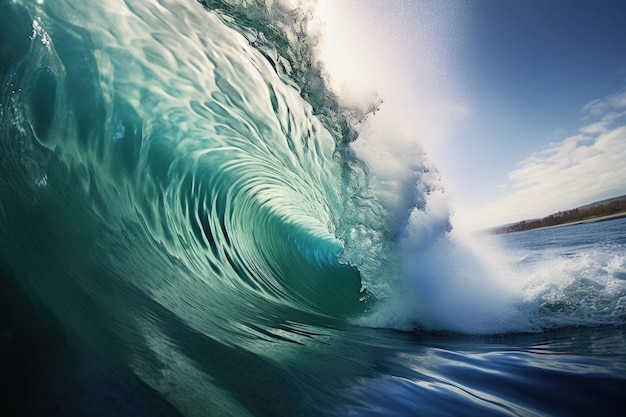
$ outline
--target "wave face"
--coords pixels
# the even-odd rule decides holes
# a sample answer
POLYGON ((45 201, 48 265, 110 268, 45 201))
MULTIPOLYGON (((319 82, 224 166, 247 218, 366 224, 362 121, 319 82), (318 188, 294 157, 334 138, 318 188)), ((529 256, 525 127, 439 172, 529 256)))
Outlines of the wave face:
MULTIPOLYGON (((365 310, 360 271, 343 254, 353 196, 361 192, 366 181, 362 163, 348 149, 355 135, 346 122, 357 113, 341 110, 319 82, 319 73, 303 74, 305 68, 291 36, 263 37, 273 28, 265 25, 262 32, 193 1, 21 2, 2 2, 0 13, 3 46, 0 62, 2 75, 0 183, 0 222, 2 275, 13 281, 37 312, 60 327, 67 351, 87 351, 130 372, 186 415, 206 415, 207 409, 219 415, 275 414, 277 409, 290 410, 302 400, 287 387, 263 394, 276 402, 247 404, 250 391, 272 380, 274 386, 290 379, 284 368, 296 349, 321 334, 341 329, 365 310)), ((245 4, 229 13, 253 13, 245 4)), ((319 369, 321 352, 308 366, 319 369)))
MULTIPOLYGON (((341 164, 336 155, 336 142, 295 89, 283 82, 266 58, 243 37, 197 4, 138 4, 109 2, 105 5, 62 5, 29 7, 5 6, 7 23, 15 37, 26 34, 5 59, 3 142, 5 148, 3 196, 11 196, 11 205, 3 208, 3 228, 17 241, 32 242, 35 248, 6 248, 11 252, 37 253, 42 263, 55 261, 59 276, 49 282, 69 282, 90 293, 94 275, 102 285, 129 285, 176 312, 184 305, 196 311, 188 320, 214 321, 217 316, 257 321, 257 305, 294 310, 319 316, 344 317, 359 311, 359 272, 336 259, 343 247, 334 233, 342 210, 341 164), (187 21, 185 25, 171 25, 177 18, 187 21)), ((49 298, 52 288, 31 288, 49 298)))
MULTIPOLYGON (((207 10, 195 2, 3 2, 1 8, 3 49, 1 57, 2 78, 0 182, 0 224, 3 273, 14 278, 30 300, 61 323, 66 333, 105 357, 120 357, 153 386, 169 383, 166 375, 156 379, 154 361, 174 361, 173 369, 201 359, 198 352, 184 351, 190 347, 227 357, 227 345, 261 353, 271 342, 309 338, 305 323, 334 328, 362 311, 359 270, 338 260, 343 245, 335 232, 341 221, 344 202, 343 163, 338 144, 344 139, 331 135, 294 83, 285 82, 287 75, 245 36, 226 24, 227 17, 207 10)), ((188 364, 198 381, 208 378, 199 366, 188 364)))
MULTIPOLYGON (((321 374, 318 394, 324 399, 352 362, 371 363, 365 352, 353 358, 360 346, 351 341, 366 338, 354 325, 485 333, 535 331, 551 326, 585 324, 576 317, 566 322, 557 321, 534 284, 514 290, 491 277, 503 275, 491 260, 484 261, 450 233, 449 213, 438 175, 419 152, 390 178, 376 171, 366 153, 354 147, 355 126, 366 113, 340 107, 311 58, 312 41, 304 35, 308 15, 291 11, 280 3, 110 0, 105 2, 37 1, 0 2, 0 98, 0 271, 43 317, 58 324, 67 346, 78 346, 127 369, 186 415, 247 415, 297 415, 308 398, 303 392, 308 383, 291 374, 296 366, 310 378, 321 374), (338 359, 336 368, 324 370, 329 355, 338 359), (253 391, 269 383, 269 387, 256 402, 253 391)), ((592 324, 621 323, 619 289, 610 295, 611 314, 596 316, 592 324)))

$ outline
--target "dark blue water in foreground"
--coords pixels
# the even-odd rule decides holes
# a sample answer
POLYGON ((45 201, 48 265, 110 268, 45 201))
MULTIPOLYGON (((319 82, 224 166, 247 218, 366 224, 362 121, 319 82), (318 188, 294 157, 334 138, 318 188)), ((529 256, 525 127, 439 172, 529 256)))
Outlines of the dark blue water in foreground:
POLYGON ((0 0, 0 395, 0 415, 15 416, 515 416, 624 415, 626 384, 626 219, 491 237, 467 238, 452 231, 439 177, 420 152, 389 182, 359 157, 352 144, 366 112, 341 107, 314 63, 305 12, 288 10, 274 2, 165 0, 52 1, 0 0))

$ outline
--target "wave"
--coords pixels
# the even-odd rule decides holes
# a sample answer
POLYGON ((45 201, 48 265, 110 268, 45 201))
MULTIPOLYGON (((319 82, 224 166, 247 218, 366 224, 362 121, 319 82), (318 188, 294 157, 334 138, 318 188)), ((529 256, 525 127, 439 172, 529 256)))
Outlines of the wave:
POLYGON ((561 321, 537 287, 554 281, 549 275, 525 286, 516 285, 532 273, 516 269, 499 248, 477 247, 451 230, 449 200, 437 172, 420 149, 393 148, 368 130, 367 118, 381 103, 365 103, 361 109, 343 107, 328 87, 322 64, 314 59, 315 38, 308 28, 311 10, 293 9, 281 2, 138 2, 122 0, 87 4, 71 2, 4 2, 1 7, 3 49, 0 56, 2 80, 0 182, 0 225, 3 268, 40 308, 50 312, 64 327, 98 351, 114 342, 120 353, 137 349, 132 339, 159 341, 148 334, 163 334, 158 347, 176 355, 184 344, 162 325, 172 320, 218 343, 260 351, 257 340, 299 342, 309 337, 307 325, 335 329, 351 325, 477 333, 527 332, 565 325, 621 322, 619 289, 609 295, 612 310, 587 321, 582 313, 561 321))
MULTIPOLYGON (((92 316, 91 306, 66 307, 65 297, 85 292, 86 298, 107 311, 118 296, 108 286, 128 285, 203 328, 216 317, 255 324, 257 316, 274 307, 320 316, 341 317, 360 311, 358 270, 337 260, 342 245, 333 233, 340 208, 341 164, 336 162, 336 142, 295 89, 284 83, 266 57, 253 48, 246 38, 226 27, 217 15, 205 12, 196 4, 168 5, 189 20, 179 34, 171 30, 167 5, 114 3, 102 5, 4 6, 7 26, 17 34, 27 28, 33 30, 4 61, 8 80, 3 85, 17 90, 4 91, 3 145, 8 151, 3 159, 3 195, 19 194, 3 207, 5 265, 20 265, 35 252, 37 261, 24 272, 24 286, 59 316, 92 316), (95 25, 84 19, 96 14, 102 17, 95 25), (39 274, 53 265, 46 280, 39 274)), ((231 332, 224 324, 226 340, 231 332)))
MULTIPOLYGON (((528 245, 511 249, 467 239, 452 230, 449 200, 440 176, 420 148, 407 148, 387 139, 393 132, 374 132, 369 123, 380 102, 365 103, 359 108, 345 107, 327 86, 328 76, 315 56, 316 35, 308 27, 311 9, 295 9, 283 2, 185 1, 176 0, 84 2, 0 1, 0 206, 0 282, 4 298, 29 306, 70 352, 88 352, 98 359, 95 374, 106 378, 94 391, 128 395, 108 382, 111 371, 98 368, 113 362, 116 377, 152 398, 154 390, 184 415, 249 415, 320 415, 319 404, 309 404, 306 375, 315 379, 314 392, 327 398, 344 389, 344 373, 356 379, 373 371, 372 347, 385 345, 388 332, 373 337, 364 328, 471 333, 533 332, 576 325, 624 324, 624 246, 577 248, 574 254, 528 251, 528 245), (261 401, 251 395, 262 387, 261 401), (336 358, 337 366, 328 366, 328 357, 336 358)), ((94 381, 80 354, 71 355, 69 377, 94 381)), ((29 319, 19 308, 17 329, 29 319)))

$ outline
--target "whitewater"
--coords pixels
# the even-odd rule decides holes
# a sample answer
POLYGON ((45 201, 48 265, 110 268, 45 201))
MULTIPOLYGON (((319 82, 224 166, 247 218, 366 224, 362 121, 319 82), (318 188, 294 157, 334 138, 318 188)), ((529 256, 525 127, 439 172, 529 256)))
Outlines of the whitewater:
POLYGON ((626 383, 625 333, 626 275, 624 221, 612 221, 603 232, 566 228, 565 235, 522 235, 509 240, 462 235, 452 229, 450 202, 440 175, 419 147, 397 148, 375 138, 369 125, 382 105, 377 99, 362 106, 347 106, 329 87, 323 65, 315 59, 315 40, 309 29, 310 10, 293 9, 288 3, 173 0, 91 2, 7 0, 0 2, 0 272, 3 306, 2 337, 3 393, 10 415, 184 415, 188 416, 403 415, 511 415, 568 414, 582 405, 564 400, 553 407, 549 398, 530 401, 543 391, 548 398, 569 391, 586 394, 584 405, 601 398, 607 416, 618 410, 626 383), (607 389, 590 388, 599 381, 611 386, 607 389), (535 385, 548 374, 549 384, 535 385))

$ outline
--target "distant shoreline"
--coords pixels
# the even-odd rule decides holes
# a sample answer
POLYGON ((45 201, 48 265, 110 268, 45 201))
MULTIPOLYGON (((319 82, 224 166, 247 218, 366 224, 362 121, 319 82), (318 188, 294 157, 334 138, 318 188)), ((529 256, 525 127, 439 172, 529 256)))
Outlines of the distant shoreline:
POLYGON ((555 213, 543 218, 539 219, 524 220, 516 223, 500 226, 487 230, 486 233, 497 234, 502 234, 533 230, 545 229, 580 224, 597 222, 619 218, 626 217, 626 194, 622 196, 600 201, 573 209, 555 213))
POLYGON ((575 225, 582 224, 592 223, 606 221, 626 217, 626 212, 619 213, 591 218, 583 219, 575 221, 554 225, 548 226, 544 226, 532 229, 522 230, 514 232, 504 232, 507 233, 513 233, 526 231, 547 229, 556 228, 575 225))

